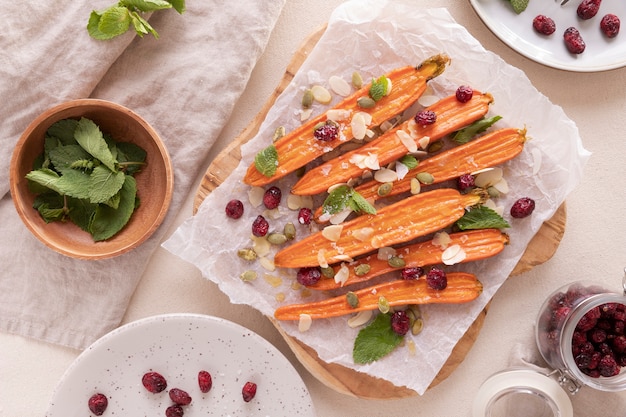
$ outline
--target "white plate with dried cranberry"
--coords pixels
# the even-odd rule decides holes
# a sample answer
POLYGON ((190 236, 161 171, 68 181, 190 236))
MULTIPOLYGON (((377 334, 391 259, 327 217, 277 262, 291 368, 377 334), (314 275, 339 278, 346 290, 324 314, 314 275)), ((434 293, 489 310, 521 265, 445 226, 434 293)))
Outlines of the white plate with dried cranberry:
POLYGON ((172 314, 150 317, 127 324, 105 335, 84 351, 67 370, 54 393, 46 417, 95 416, 163 416, 168 417, 219 416, 315 416, 314 408, 306 386, 293 366, 274 346, 255 333, 237 324, 212 316, 189 314, 172 314))
POLYGON ((615 35, 614 24, 611 38, 607 33, 607 25, 601 22, 606 15, 613 15, 621 20, 622 26, 626 21, 626 2, 622 0, 602 0, 596 13, 585 13, 583 18, 579 17, 578 10, 582 0, 570 0, 562 6, 560 0, 529 0, 527 8, 519 14, 515 12, 509 0, 469 0, 475 11, 489 29, 506 44, 523 56, 550 67, 575 72, 598 72, 626 66, 626 35, 624 27, 615 35), (584 51, 570 52, 564 33, 569 27, 575 27, 584 42, 584 51), (545 30, 535 28, 533 22, 537 16, 552 19, 555 30, 550 34, 544 34, 545 30))

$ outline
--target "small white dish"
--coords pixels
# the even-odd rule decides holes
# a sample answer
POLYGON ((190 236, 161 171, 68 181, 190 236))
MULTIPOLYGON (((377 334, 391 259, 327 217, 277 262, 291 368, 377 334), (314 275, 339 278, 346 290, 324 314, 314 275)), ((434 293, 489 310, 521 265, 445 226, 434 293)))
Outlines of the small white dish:
POLYGON ((232 322, 211 316, 190 314, 172 314, 150 317, 127 324, 108 333, 80 354, 63 376, 53 395, 46 417, 94 416, 88 410, 88 399, 96 392, 106 394, 109 405, 102 416, 165 416, 165 409, 172 403, 168 395, 169 388, 179 388, 188 392, 192 398, 192 403, 183 407, 185 417, 204 416, 315 416, 313 404, 307 389, 294 367, 274 346, 252 331, 232 322), (157 394, 150 393, 142 386, 142 376, 149 371, 159 372, 167 379, 167 390, 157 394), (201 369, 212 373, 213 387, 208 393, 201 393, 196 377, 201 369), (242 399, 242 389, 247 380, 257 384, 257 394, 249 403, 242 399))
POLYGON ((507 0, 469 0, 476 13, 489 29, 501 40, 520 54, 536 62, 553 68, 576 72, 599 72, 626 66, 626 14, 626 2, 622 0, 604 0, 597 15, 593 18, 585 21, 578 18, 576 11, 580 1, 571 0, 563 6, 553 0, 530 0, 527 9, 518 15, 513 10, 507 0), (582 54, 576 55, 569 53, 564 45, 563 32, 570 26, 576 27, 580 32, 586 44, 586 49, 582 54), (604 15, 609 13, 617 15, 622 20, 621 31, 615 38, 607 39, 600 30, 600 21, 604 15), (556 22, 556 31, 551 35, 547 36, 539 34, 533 29, 532 21, 539 13, 550 17, 556 22))

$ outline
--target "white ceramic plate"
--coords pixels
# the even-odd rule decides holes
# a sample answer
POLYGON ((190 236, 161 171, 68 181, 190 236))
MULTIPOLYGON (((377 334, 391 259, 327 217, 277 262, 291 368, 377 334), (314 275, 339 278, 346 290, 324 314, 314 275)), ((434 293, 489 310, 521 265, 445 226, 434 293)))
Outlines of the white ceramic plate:
POLYGON ((109 404, 103 416, 165 416, 165 409, 172 404, 166 391, 175 387, 186 390, 192 398, 192 403, 184 407, 185 417, 204 416, 315 416, 314 408, 306 386, 288 360, 271 344, 250 330, 229 321, 204 315, 178 314, 155 316, 127 324, 105 335, 84 351, 67 370, 55 391, 46 416, 51 417, 91 416, 87 404, 89 397, 98 391, 108 396, 109 404), (143 386, 141 380, 144 373, 152 370, 159 372, 167 379, 168 389, 158 394, 149 393, 143 386), (214 387, 204 395, 198 387, 197 375, 201 369, 210 371, 214 387), (242 387, 248 379, 258 385, 256 396, 248 404, 242 400, 242 387))
POLYGON ((530 59, 542 64, 559 69, 578 72, 598 72, 622 67, 626 65, 626 17, 626 0, 604 0, 597 15, 592 19, 584 21, 577 17, 576 10, 581 0, 571 0, 563 7, 553 0, 530 0, 527 9, 519 15, 514 12, 507 0, 469 0, 477 14, 494 34, 514 50, 530 59), (570 26, 576 27, 580 32, 586 44, 586 50, 581 54, 575 55, 568 52, 563 42, 563 32, 570 26), (620 32, 614 39, 608 39, 602 34, 599 26, 601 17, 609 13, 617 14, 622 23, 620 32), (540 13, 552 18, 556 24, 556 32, 549 36, 540 35, 532 28, 532 20, 540 13))

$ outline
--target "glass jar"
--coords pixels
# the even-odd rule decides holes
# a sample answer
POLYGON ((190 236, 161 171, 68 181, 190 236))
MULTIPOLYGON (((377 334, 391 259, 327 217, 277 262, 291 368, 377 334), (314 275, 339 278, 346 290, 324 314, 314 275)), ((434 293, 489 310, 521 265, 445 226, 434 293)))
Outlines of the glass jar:
POLYGON ((572 417, 573 412, 570 396, 576 394, 582 386, 604 391, 626 391, 626 332, 623 327, 626 322, 626 268, 621 292, 615 292, 591 283, 577 282, 564 286, 553 293, 541 306, 535 328, 536 343, 543 358, 554 371, 545 373, 535 369, 513 368, 495 374, 483 383, 473 404, 473 417, 512 417, 519 416, 572 417), (604 357, 613 356, 615 362, 604 357))

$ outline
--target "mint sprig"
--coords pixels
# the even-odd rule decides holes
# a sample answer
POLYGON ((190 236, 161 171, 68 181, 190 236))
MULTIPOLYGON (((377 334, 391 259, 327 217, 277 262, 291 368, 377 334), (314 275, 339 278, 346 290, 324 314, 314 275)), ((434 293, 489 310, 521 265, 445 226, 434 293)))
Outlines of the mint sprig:
POLYGON ((185 0, 121 0, 116 4, 111 6, 103 10, 96 11, 92 11, 88 20, 87 29, 90 36, 95 39, 102 40, 107 40, 121 35, 126 32, 132 27, 141 38, 146 34, 152 34, 157 40, 159 36, 157 32, 139 13, 149 13, 161 10, 173 8, 181 15, 185 10, 185 0))
POLYGON ((512 6, 515 13, 519 14, 523 12, 527 7, 529 2, 529 0, 506 0, 510 2, 512 6))
POLYGON ((322 204, 322 213, 328 215, 336 214, 343 211, 344 209, 349 208, 354 212, 372 214, 376 214, 376 209, 361 195, 352 188, 346 185, 341 185, 332 190, 322 204))
POLYGON ((472 208, 463 215, 456 223, 456 224, 460 230, 484 229, 491 228, 495 228, 499 229, 504 228, 509 228, 510 226, 506 220, 495 211, 485 206, 478 206, 472 208))
POLYGON ((365 364, 373 362, 391 353, 402 341, 404 337, 394 332, 391 326, 391 315, 381 313, 367 326, 359 331, 354 343, 353 350, 353 359, 355 363, 361 364, 365 364))

